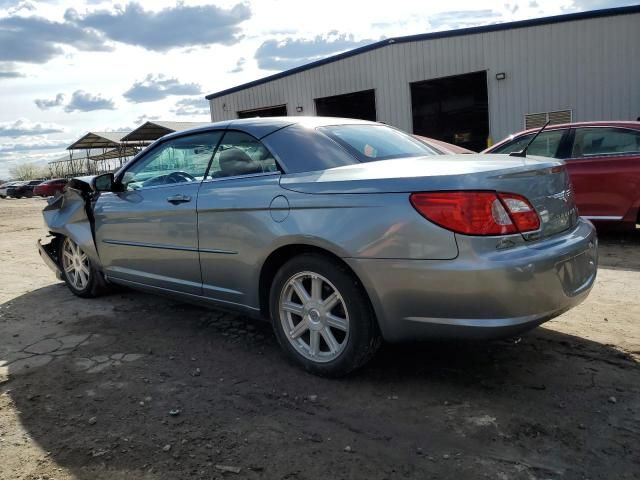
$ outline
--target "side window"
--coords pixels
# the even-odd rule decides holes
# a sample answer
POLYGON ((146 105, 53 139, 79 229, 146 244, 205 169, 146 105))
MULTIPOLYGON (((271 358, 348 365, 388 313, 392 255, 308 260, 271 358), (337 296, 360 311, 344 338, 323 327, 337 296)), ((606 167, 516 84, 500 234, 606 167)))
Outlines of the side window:
MULTIPOLYGON (((553 130, 542 132, 528 149, 527 154, 547 157, 558 158, 558 151, 564 134, 567 130, 553 130)), ((516 151, 522 150, 531 139, 535 133, 531 133, 524 136, 520 137, 512 142, 508 143, 493 151, 492 153, 496 153, 507 154, 516 151)))
POLYGON ((222 135, 222 131, 214 131, 175 138, 161 144, 155 148, 139 161, 132 165, 124 174, 122 181, 127 190, 134 190, 145 187, 199 181, 203 179, 214 151, 222 135))
POLYGON ((208 178, 220 178, 280 171, 274 157, 264 145, 253 137, 245 133, 237 131, 227 131, 224 136, 213 158, 209 172, 208 178))
POLYGON ((575 138, 571 158, 587 158, 592 156, 611 155, 640 152, 640 132, 631 130, 616 128, 576 128, 575 138))

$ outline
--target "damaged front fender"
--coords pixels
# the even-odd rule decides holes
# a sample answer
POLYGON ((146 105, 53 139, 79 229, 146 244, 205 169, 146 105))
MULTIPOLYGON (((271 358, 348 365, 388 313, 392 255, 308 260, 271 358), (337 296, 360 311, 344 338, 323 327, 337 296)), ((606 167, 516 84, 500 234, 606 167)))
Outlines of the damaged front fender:
MULTIPOLYGON (((55 236, 65 236, 71 238, 87 255, 93 264, 97 266, 101 265, 95 242, 93 212, 94 195, 89 184, 90 180, 83 178, 71 180, 63 194, 53 199, 49 205, 43 209, 43 217, 48 230, 55 236)), ((53 245, 47 252, 47 257, 51 259, 52 255, 56 255, 55 260, 57 264, 57 248, 53 245)))

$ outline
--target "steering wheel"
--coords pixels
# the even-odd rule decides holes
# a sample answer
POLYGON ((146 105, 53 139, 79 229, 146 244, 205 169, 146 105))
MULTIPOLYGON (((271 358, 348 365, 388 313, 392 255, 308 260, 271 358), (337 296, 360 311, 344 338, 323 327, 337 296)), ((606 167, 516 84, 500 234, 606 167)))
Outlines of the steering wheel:
POLYGON ((196 180, 196 178, 188 173, 181 171, 176 171, 169 174, 165 177, 166 183, 174 183, 191 182, 196 180))

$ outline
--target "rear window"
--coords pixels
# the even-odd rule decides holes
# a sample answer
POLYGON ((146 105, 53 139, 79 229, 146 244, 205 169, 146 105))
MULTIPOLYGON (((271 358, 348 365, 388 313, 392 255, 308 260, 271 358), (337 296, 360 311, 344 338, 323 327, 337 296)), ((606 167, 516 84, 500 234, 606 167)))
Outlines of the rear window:
POLYGON ((396 129, 383 125, 340 125, 320 127, 317 129, 344 147, 361 162, 366 162, 398 158, 428 156, 437 155, 438 152, 410 136, 396 129))
MULTIPOLYGON (((533 142, 529 147, 527 151, 527 155, 533 155, 554 158, 558 158, 559 148, 564 134, 567 131, 563 129, 561 130, 555 130, 543 131, 533 142)), ((505 144, 494 149, 490 153, 508 154, 516 151, 520 151, 530 142, 535 132, 517 138, 511 142, 505 144)))

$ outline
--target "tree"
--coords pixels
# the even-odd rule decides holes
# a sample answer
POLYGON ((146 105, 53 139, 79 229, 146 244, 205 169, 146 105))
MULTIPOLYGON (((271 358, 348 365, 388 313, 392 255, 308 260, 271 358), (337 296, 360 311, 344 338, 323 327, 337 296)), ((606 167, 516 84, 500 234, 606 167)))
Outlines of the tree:
POLYGON ((23 163, 10 167, 9 171, 11 176, 11 177, 17 180, 28 180, 48 178, 50 175, 50 171, 49 167, 32 163, 23 163))

